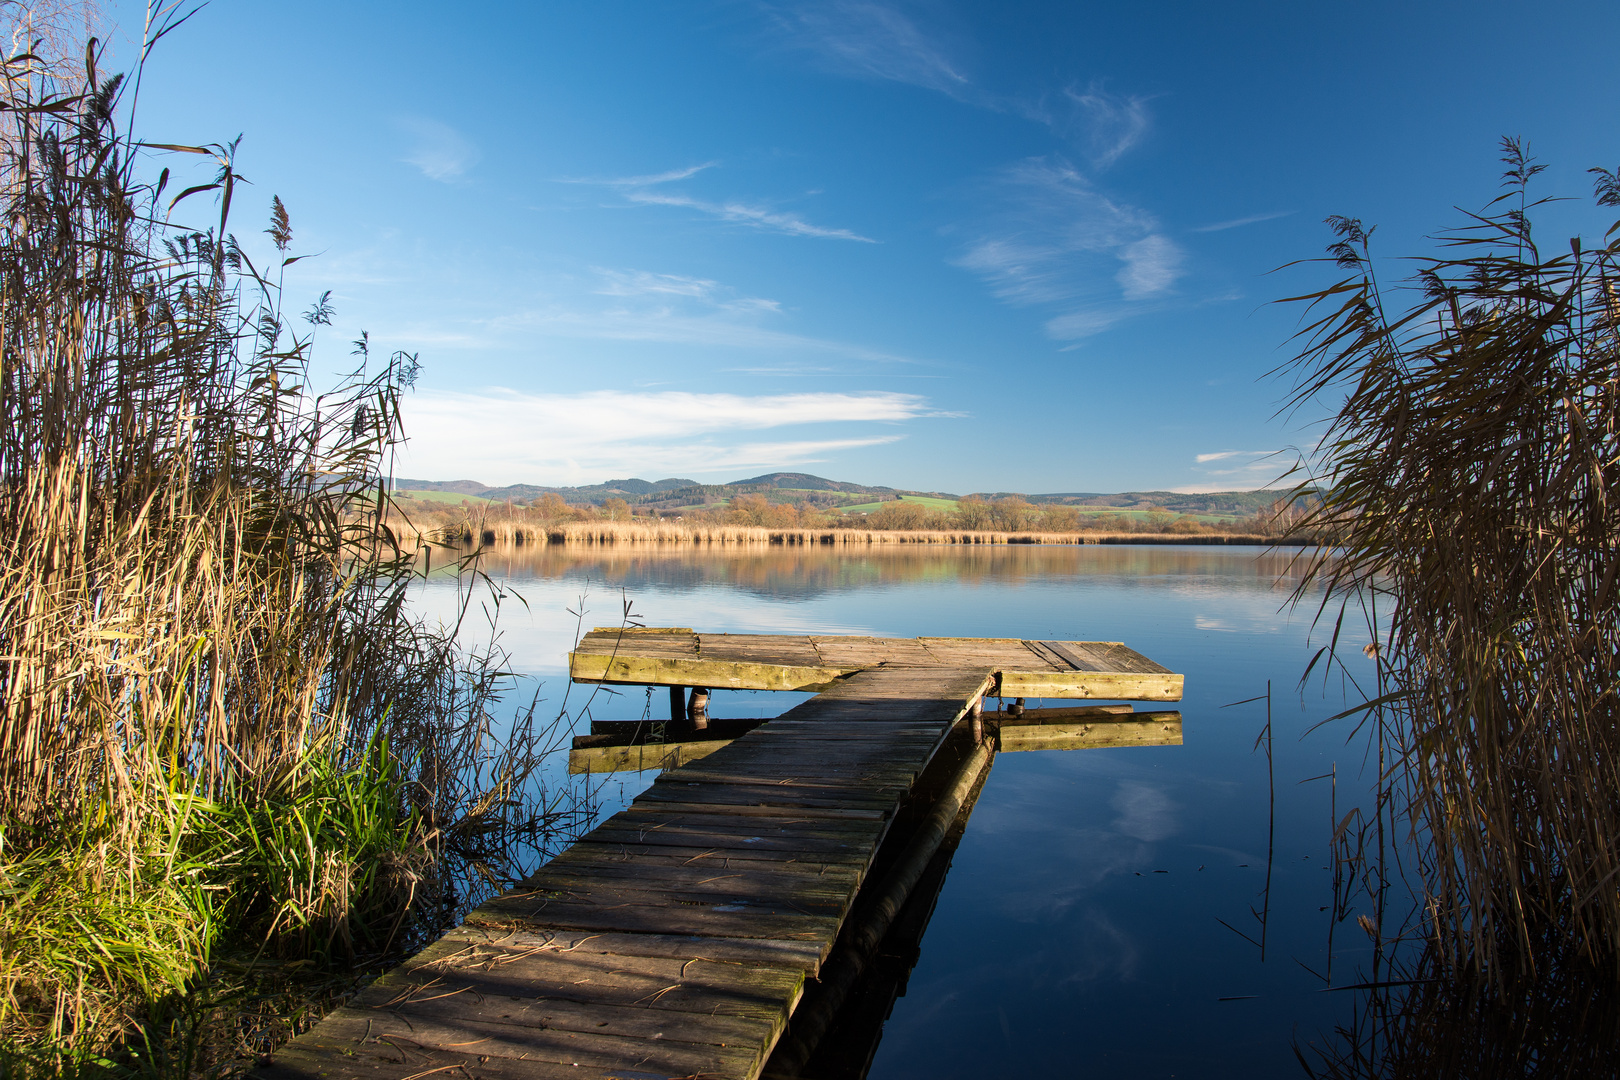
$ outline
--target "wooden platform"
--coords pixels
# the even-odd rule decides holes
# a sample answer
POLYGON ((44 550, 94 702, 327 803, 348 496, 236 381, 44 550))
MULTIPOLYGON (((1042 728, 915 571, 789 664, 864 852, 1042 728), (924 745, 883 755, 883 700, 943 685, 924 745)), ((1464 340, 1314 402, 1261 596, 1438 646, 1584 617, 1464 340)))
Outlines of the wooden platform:
POLYGON ((591 630, 570 655, 570 675, 577 682, 819 692, 857 671, 899 666, 963 670, 987 668, 997 675, 992 695, 1004 697, 1176 701, 1182 697, 1183 678, 1119 642, 1041 641, 993 638, 884 638, 849 636, 700 634, 688 628, 606 629, 591 630))
POLYGON ((444 938, 364 991, 255 1072, 265 1080, 368 1077, 413 1080, 439 1073, 478 1080, 581 1078, 757 1077, 806 985, 821 969, 901 802, 952 729, 997 683, 990 664, 968 667, 881 667, 857 672, 774 721, 660 777, 646 792, 536 874, 524 887, 484 904, 444 938))

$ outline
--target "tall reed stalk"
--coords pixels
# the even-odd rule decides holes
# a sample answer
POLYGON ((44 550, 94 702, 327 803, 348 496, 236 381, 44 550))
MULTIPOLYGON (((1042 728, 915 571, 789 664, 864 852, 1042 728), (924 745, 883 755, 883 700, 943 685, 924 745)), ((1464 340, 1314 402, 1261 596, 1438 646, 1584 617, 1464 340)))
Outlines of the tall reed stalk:
MULTIPOLYGON (((282 274, 296 260, 287 210, 275 199, 268 230, 273 264, 257 267, 229 230, 244 189, 229 146, 151 146, 127 133, 139 78, 103 77, 93 39, 73 80, 28 52, 0 61, 0 1035, 97 1050, 117 1042, 141 1001, 186 990, 223 936, 245 936, 249 953, 320 958, 399 944, 403 922, 433 896, 433 853, 450 848, 486 860, 518 836, 536 842, 568 807, 527 797, 524 784, 544 750, 521 715, 513 742, 495 738, 489 710, 506 677, 499 650, 467 656, 448 630, 419 625, 405 605, 411 557, 386 525, 389 459, 400 438, 398 397, 416 378, 416 358, 399 352, 378 364, 361 341, 354 370, 327 394, 310 390, 313 336, 332 314, 324 296, 300 317, 286 306, 282 274), (200 161, 207 174, 191 185, 171 180, 171 167, 200 161)), ((176 21, 150 27, 139 62, 176 21)))
MULTIPOLYGON (((1319 447, 1320 469, 1310 482, 1328 494, 1299 524, 1341 545, 1315 555, 1300 593, 1325 584, 1328 604, 1365 605, 1387 614, 1375 652, 1377 690, 1369 706, 1396 750, 1378 782, 1409 820, 1422 856, 1427 922, 1440 958, 1453 970, 1533 969, 1547 942, 1554 940, 1613 977, 1620 976, 1620 593, 1620 499, 1620 347, 1620 243, 1588 249, 1576 238, 1543 252, 1532 232, 1531 180, 1539 170, 1516 141, 1504 140, 1505 194, 1442 238, 1443 256, 1419 260, 1413 290, 1397 293, 1380 285, 1361 222, 1335 217, 1333 259, 1351 275, 1328 289, 1299 298, 1311 311, 1299 355, 1283 370, 1295 378, 1294 407, 1326 402, 1337 406, 1319 447)), ((1620 206, 1620 181, 1596 169, 1600 207, 1620 206)), ((1357 655, 1345 669, 1365 677, 1365 661, 1357 655)))

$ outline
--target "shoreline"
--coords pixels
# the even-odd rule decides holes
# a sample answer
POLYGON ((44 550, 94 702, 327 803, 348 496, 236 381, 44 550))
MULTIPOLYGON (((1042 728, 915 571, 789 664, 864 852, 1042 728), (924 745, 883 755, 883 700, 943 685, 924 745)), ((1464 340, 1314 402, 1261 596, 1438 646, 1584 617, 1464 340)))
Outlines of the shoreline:
POLYGON ((567 522, 550 526, 517 525, 507 522, 464 523, 438 528, 419 528, 400 521, 388 525, 399 541, 462 547, 474 544, 521 546, 649 544, 686 544, 710 546, 815 546, 862 547, 892 545, 989 546, 1183 545, 1286 547, 1313 547, 1316 541, 1303 538, 1282 538, 1253 533, 1021 532, 1017 533, 962 530, 883 530, 836 528, 772 528, 757 526, 687 526, 675 523, 605 522, 567 522))

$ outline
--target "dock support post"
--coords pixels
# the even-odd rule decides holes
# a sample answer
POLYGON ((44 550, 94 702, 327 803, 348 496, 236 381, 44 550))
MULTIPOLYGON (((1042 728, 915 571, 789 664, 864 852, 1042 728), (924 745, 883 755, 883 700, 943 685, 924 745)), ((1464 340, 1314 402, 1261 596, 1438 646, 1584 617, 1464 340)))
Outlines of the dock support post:
POLYGON ((687 720, 686 688, 682 686, 669 686, 670 712, 670 724, 672 729, 679 730, 687 720))
POLYGON ((687 717, 693 730, 701 731, 707 729, 708 725, 707 707, 709 699, 709 689, 695 686, 692 690, 688 706, 687 717))

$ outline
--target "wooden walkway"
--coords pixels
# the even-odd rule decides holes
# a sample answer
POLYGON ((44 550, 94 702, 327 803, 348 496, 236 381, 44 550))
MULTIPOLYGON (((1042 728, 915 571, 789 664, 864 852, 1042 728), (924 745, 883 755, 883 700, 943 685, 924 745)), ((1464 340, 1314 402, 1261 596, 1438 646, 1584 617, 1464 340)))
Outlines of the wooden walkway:
MULTIPOLYGON (((741 662, 776 669, 771 679, 805 668, 806 648, 843 666, 819 669, 825 690, 774 720, 660 776, 651 787, 516 889, 470 912, 463 924, 361 993, 254 1073, 263 1080, 418 1080, 441 1073, 473 1080, 757 1078, 810 980, 817 980, 902 803, 957 724, 1008 683, 1008 671, 995 660, 1040 654, 1033 647, 1084 643, 994 642, 987 659, 933 638, 902 644, 913 664, 895 663, 893 641, 860 638, 847 650, 828 638, 770 639, 770 649, 749 649, 747 640, 674 632, 627 633, 607 654, 574 653, 575 672, 615 681, 620 661, 639 663, 636 682, 724 687, 741 662), (678 653, 668 671, 646 670, 645 655, 669 646, 678 653)), ((1131 652, 1126 675, 1153 676, 1134 687, 1140 693, 1180 693, 1180 678, 1131 652)), ((1074 667, 1068 689, 1096 674, 1074 667)), ((1056 685, 1055 667, 1038 677, 1056 685)))

